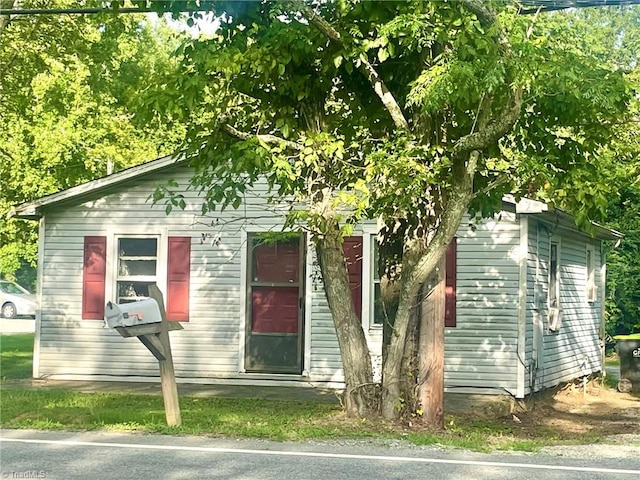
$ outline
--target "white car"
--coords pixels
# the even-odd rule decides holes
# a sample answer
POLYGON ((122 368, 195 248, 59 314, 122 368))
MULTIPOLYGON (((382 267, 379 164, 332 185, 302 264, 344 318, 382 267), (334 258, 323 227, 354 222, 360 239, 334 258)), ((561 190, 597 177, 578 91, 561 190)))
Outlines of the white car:
POLYGON ((0 280, 0 313, 3 318, 14 318, 18 316, 26 316, 35 317, 36 311, 36 299, 34 295, 16 283, 4 280, 0 280))

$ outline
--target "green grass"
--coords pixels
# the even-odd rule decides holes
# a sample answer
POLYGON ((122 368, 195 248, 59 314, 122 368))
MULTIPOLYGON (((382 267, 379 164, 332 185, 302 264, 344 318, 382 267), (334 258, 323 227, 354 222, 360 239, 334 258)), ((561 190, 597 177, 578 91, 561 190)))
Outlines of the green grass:
POLYGON ((31 377, 32 373, 32 363, 34 336, 33 334, 17 334, 13 335, 0 335, 0 379, 5 380, 25 379, 31 377))
POLYGON ((619 335, 612 337, 616 340, 640 340, 640 333, 634 333, 636 334, 623 335, 619 335))
MULTIPOLYGON (((183 424, 179 427, 166 427, 162 396, 103 393, 86 394, 68 390, 46 389, 4 388, 2 393, 2 412, 0 422, 6 428, 31 428, 85 430, 107 429, 112 430, 221 435, 235 437, 269 438, 276 440, 294 440, 329 437, 335 434, 337 429, 318 424, 318 419, 329 419, 339 414, 338 408, 332 405, 297 402, 269 401, 253 399, 231 399, 184 397, 179 400, 183 424)), ((337 431, 342 436, 351 436, 357 433, 357 429, 346 427, 337 431)))
POLYGON ((3 428, 57 430, 103 430, 169 434, 221 436, 235 438, 258 438, 281 441, 352 439, 403 440, 416 445, 438 445, 455 448, 465 448, 477 451, 506 450, 534 451, 547 443, 544 439, 520 438, 514 430, 498 422, 485 421, 479 422, 460 420, 451 416, 447 417, 448 429, 438 433, 380 421, 346 419, 337 405, 322 403, 249 399, 228 399, 208 397, 180 397, 182 424, 179 428, 166 426, 161 396, 106 393, 82 393, 69 390, 3 387, 2 391, 0 424, 3 428))
POLYGON ((564 443, 590 443, 599 440, 594 437, 569 436, 554 428, 523 428, 509 418, 478 418, 471 415, 447 415, 445 432, 433 432, 415 425, 385 422, 379 419, 358 420, 346 418, 337 404, 276 400, 180 396, 182 423, 181 427, 167 427, 162 397, 158 395, 149 395, 118 393, 84 393, 47 387, 25 387, 15 380, 30 378, 33 335, 0 336, 0 347, 2 379, 0 386, 0 424, 3 428, 55 430, 101 430, 193 435, 210 435, 237 438, 259 438, 282 441, 349 439, 403 440, 418 445, 438 445, 482 451, 503 450, 534 451, 545 445, 564 443))

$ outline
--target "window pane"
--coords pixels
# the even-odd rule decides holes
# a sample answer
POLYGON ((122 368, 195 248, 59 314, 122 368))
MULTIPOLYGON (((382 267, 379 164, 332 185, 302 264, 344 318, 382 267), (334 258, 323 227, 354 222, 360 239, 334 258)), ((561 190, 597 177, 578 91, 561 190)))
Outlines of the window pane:
POLYGON ((121 238, 119 241, 119 256, 146 256, 155 257, 157 254, 157 238, 121 238))
POLYGON ((119 275, 120 277, 144 275, 151 276, 156 276, 156 260, 130 260, 119 259, 119 275))
POLYGON ((373 323, 376 325, 383 325, 385 320, 384 307, 382 301, 381 290, 380 283, 374 283, 374 314, 373 323))
POLYGON ((374 236, 372 240, 373 252, 373 277, 374 281, 379 281, 380 277, 379 272, 379 245, 377 240, 374 236))
POLYGON ((557 293, 558 289, 558 269, 557 248, 557 244, 551 244, 550 253, 550 262, 549 293, 549 307, 557 307, 558 305, 557 293))
POLYGON ((149 286, 155 284, 155 282, 142 282, 120 281, 117 285, 118 298, 117 303, 126 303, 143 299, 149 296, 149 286))

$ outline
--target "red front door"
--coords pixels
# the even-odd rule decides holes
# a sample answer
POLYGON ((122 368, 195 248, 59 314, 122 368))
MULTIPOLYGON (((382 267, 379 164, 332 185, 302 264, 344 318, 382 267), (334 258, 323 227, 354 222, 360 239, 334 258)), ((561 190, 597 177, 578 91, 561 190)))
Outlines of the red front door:
POLYGON ((303 239, 299 234, 283 239, 273 240, 264 235, 254 235, 249 238, 248 273, 248 314, 245 356, 245 370, 251 372, 302 373, 302 346, 303 318, 302 311, 304 284, 303 239))

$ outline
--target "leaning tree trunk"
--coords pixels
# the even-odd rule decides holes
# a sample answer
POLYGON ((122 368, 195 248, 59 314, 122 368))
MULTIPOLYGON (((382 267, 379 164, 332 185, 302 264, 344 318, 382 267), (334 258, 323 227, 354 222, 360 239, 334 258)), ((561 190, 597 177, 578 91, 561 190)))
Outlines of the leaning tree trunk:
POLYGON ((323 236, 316 239, 316 248, 322 277, 329 307, 333 318, 341 354, 346 387, 344 397, 344 406, 348 415, 363 417, 375 411, 376 407, 375 394, 375 385, 373 381, 372 364, 362 324, 356 315, 350 291, 347 268, 342 247, 342 238, 337 222, 328 222, 327 231, 323 236))
MULTIPOLYGON (((401 404, 402 368, 404 354, 410 332, 412 308, 417 299, 420 289, 446 252, 447 247, 454 235, 471 200, 473 192, 472 181, 478 158, 478 152, 471 152, 466 163, 460 159, 454 164, 454 181, 449 197, 432 238, 428 239, 418 238, 407 241, 404 250, 401 276, 399 302, 392 333, 383 368, 381 407, 381 414, 386 419, 397 419, 399 412, 398 408, 401 404)), ((426 409, 434 409, 443 408, 442 405, 422 405, 426 409)), ((440 361, 437 365, 444 365, 440 361)))

